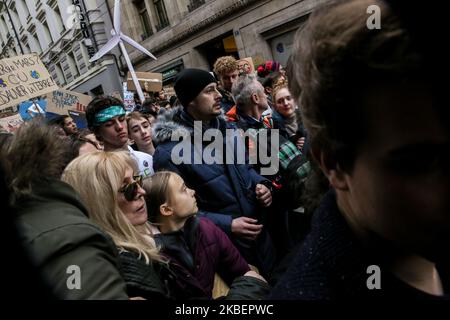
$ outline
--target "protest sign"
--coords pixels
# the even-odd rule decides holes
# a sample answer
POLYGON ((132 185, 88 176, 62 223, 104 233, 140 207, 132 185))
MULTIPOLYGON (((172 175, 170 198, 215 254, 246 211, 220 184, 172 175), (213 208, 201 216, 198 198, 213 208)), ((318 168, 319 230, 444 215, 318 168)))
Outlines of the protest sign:
POLYGON ((23 122, 22 117, 19 115, 21 114, 15 114, 13 115, 1 118, 0 119, 0 127, 1 127, 7 131, 9 132, 13 132, 18 129, 23 122))
POLYGON ((58 89, 58 87, 49 74, 44 65, 39 58, 38 54, 33 53, 0 60, 0 110, 12 106, 17 105, 22 102, 58 89))
POLYGON ((90 96, 66 90, 60 89, 47 94, 47 102, 48 100, 47 111, 50 112, 55 113, 63 115, 67 114, 67 110, 75 110, 84 112, 87 106, 92 99, 90 96))
POLYGON ((134 109, 135 105, 134 96, 133 92, 128 91, 127 84, 127 82, 123 82, 123 93, 124 97, 123 102, 125 109, 130 112, 134 109))
POLYGON ((72 110, 68 110, 68 112, 69 116, 73 119, 79 129, 86 128, 87 128, 87 121, 85 115, 85 113, 83 112, 72 110))
MULTIPOLYGON (((162 73, 139 72, 136 72, 136 75, 140 84, 142 89, 148 92, 158 92, 162 90, 162 73)), ((133 82, 130 71, 129 73, 128 71, 127 78, 127 82, 128 90, 131 91, 136 91, 136 88, 133 82)))
POLYGON ((19 113, 22 118, 24 121, 28 121, 32 119, 37 116, 46 116, 47 100, 48 99, 40 99, 34 98, 31 100, 25 101, 20 103, 19 106, 19 113))
POLYGON ((242 73, 246 74, 250 74, 254 72, 255 71, 253 61, 254 60, 250 57, 246 58, 245 58, 238 60, 239 69, 239 73, 242 74, 242 73))

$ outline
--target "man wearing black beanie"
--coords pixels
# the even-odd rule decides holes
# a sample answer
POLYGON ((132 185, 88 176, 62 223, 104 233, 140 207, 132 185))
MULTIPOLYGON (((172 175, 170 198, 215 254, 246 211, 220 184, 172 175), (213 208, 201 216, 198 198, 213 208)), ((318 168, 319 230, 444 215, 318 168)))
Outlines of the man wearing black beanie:
POLYGON ((217 88, 216 79, 207 71, 196 69, 184 69, 175 80, 175 92, 183 108, 174 109, 159 118, 154 128, 154 140, 157 146, 153 159, 155 171, 166 170, 178 173, 184 180, 187 187, 196 190, 197 202, 200 213, 211 220, 229 236, 248 263, 257 266, 263 275, 268 276, 276 259, 272 241, 261 222, 263 207, 270 206, 272 199, 270 181, 259 175, 247 163, 227 163, 226 153, 237 153, 240 146, 232 141, 226 141, 230 138, 225 134, 227 129, 236 130, 234 124, 227 122, 223 116, 220 102, 222 97, 217 88), (197 141, 197 137, 204 134, 207 129, 213 129, 215 142, 223 140, 222 150, 216 151, 221 160, 206 163, 204 155, 212 150, 205 150, 211 140, 197 141), (184 137, 181 143, 179 137, 184 137), (188 148, 184 148, 187 142, 188 148))
POLYGON ((185 69, 177 76, 175 80, 175 84, 174 88, 177 96, 182 106, 186 108, 208 84, 217 82, 213 75, 206 71, 198 69, 185 69))

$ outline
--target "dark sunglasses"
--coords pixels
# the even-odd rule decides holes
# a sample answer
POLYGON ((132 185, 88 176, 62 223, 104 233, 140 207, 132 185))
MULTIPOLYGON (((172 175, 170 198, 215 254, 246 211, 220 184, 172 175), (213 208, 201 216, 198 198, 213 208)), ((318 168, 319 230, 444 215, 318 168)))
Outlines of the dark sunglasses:
POLYGON ((124 193, 124 196, 127 201, 132 201, 136 198, 138 191, 138 186, 143 187, 143 180, 142 176, 134 176, 133 178, 134 180, 130 183, 124 186, 119 189, 119 192, 124 193))

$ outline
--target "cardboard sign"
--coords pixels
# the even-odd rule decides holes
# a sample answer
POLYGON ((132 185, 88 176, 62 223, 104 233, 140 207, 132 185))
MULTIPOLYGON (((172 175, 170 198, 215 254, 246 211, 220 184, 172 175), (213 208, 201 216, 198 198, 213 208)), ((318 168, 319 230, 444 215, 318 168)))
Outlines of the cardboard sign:
POLYGON ((254 72, 255 71, 253 61, 254 60, 250 57, 246 58, 245 58, 238 60, 239 69, 239 73, 242 74, 242 73, 246 74, 250 74, 254 72))
MULTIPOLYGON (((162 73, 139 72, 136 72, 136 75, 141 86, 141 89, 146 91, 149 92, 158 92, 162 90, 162 73)), ((129 91, 136 91, 136 88, 133 82, 130 71, 129 73, 128 71, 127 78, 127 87, 129 91)))
POLYGON ((39 58, 38 54, 34 53, 0 60, 0 110, 12 106, 17 105, 22 102, 58 89, 58 87, 49 74, 49 73, 39 58))
POLYGON ((75 110, 83 112, 85 111, 87 106, 92 99, 90 96, 66 90, 60 89, 47 94, 47 102, 48 100, 47 111, 49 112, 56 113, 62 115, 66 115, 69 110, 75 110))
POLYGON ((22 124, 24 122, 21 117, 20 114, 16 114, 6 117, 0 118, 0 127, 1 127, 7 131, 9 132, 13 132, 19 128, 22 124))
POLYGON ((130 112, 134 109, 135 105, 134 96, 133 92, 128 91, 127 84, 127 82, 123 82, 123 93, 124 97, 123 102, 125 109, 129 112, 130 112))

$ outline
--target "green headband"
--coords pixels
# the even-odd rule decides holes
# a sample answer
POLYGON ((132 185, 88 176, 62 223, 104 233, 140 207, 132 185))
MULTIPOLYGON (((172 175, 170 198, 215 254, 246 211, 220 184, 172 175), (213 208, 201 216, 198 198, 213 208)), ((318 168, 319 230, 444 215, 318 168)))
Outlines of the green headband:
POLYGON ((122 116, 126 114, 126 112, 122 106, 111 106, 107 108, 102 110, 98 113, 95 116, 94 122, 93 126, 99 126, 103 123, 110 120, 115 117, 120 116, 122 116))

